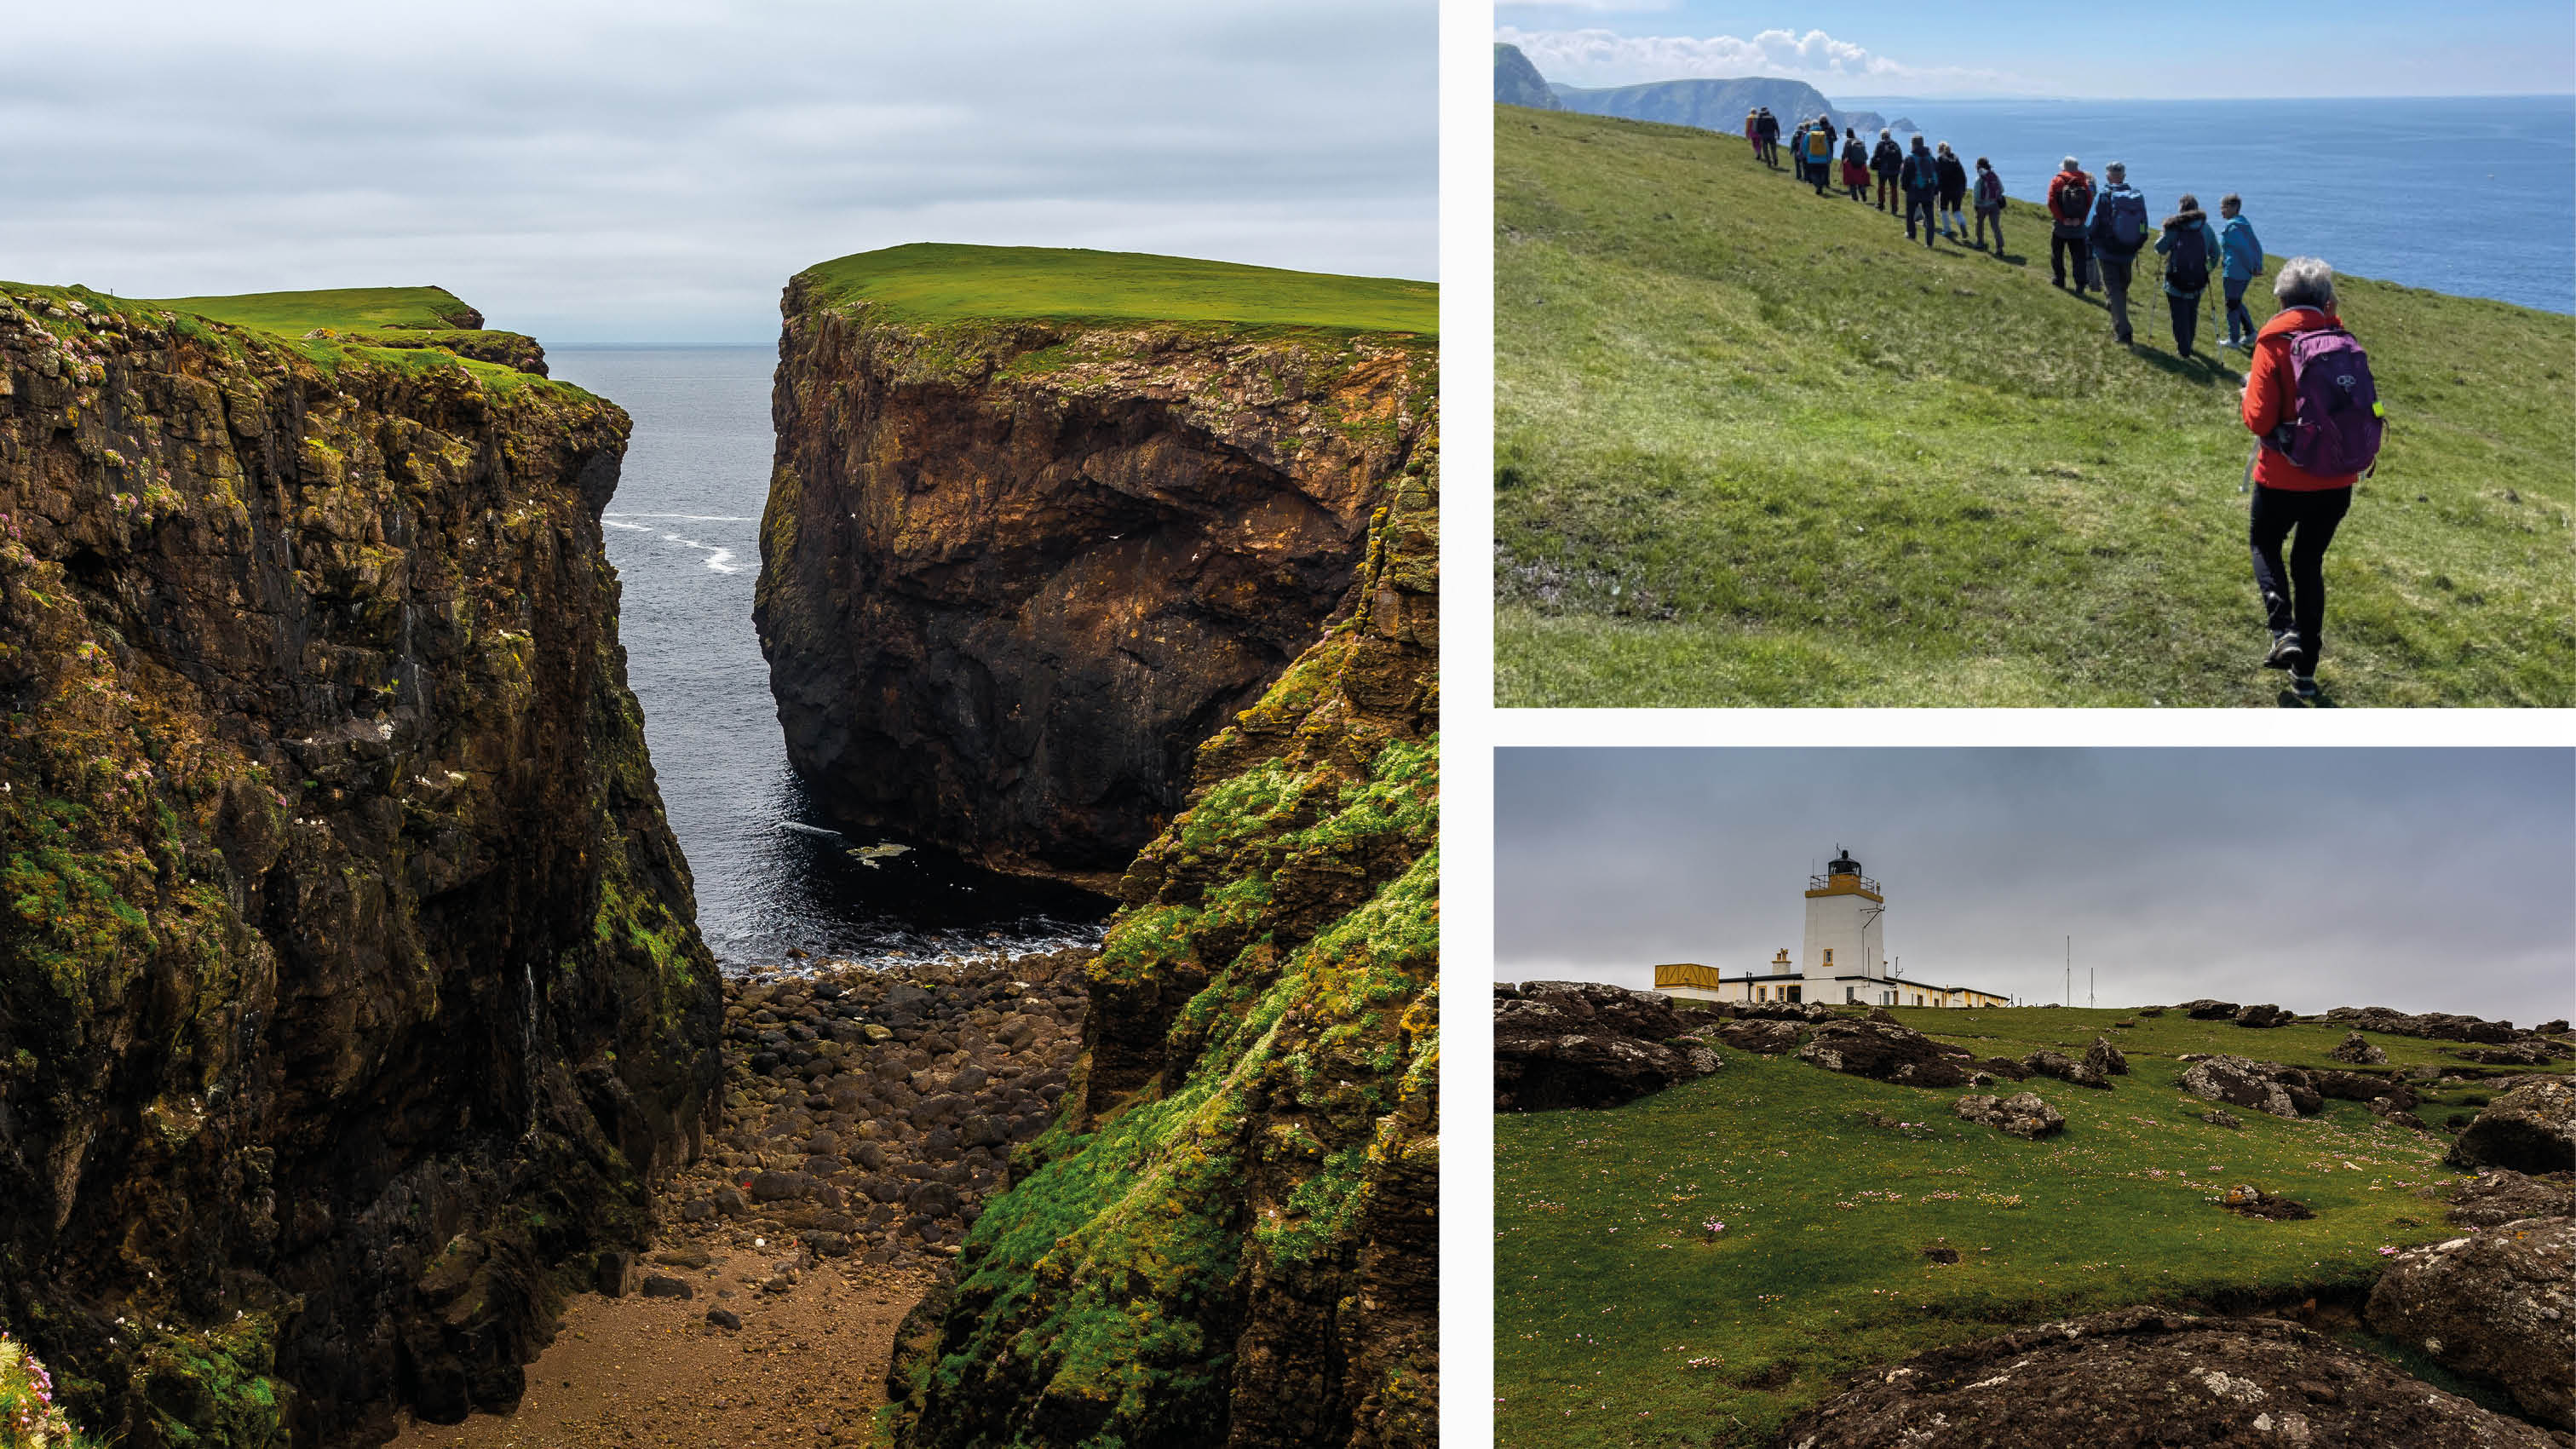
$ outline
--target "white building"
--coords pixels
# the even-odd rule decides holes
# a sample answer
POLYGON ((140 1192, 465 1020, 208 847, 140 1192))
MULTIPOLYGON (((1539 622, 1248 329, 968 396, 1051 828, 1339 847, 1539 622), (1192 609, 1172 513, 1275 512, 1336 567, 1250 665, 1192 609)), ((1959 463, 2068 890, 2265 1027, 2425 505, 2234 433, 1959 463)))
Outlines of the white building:
POLYGON ((1883 947, 1882 920, 1887 908, 1880 884, 1862 873, 1860 863, 1839 847, 1825 874, 1810 877, 1805 895, 1805 925, 1800 958, 1794 965, 1784 947, 1763 970, 1728 977, 1720 969, 1694 963, 1669 963, 1656 966, 1656 989, 1677 998, 1750 1004, 1779 1002, 1942 1007, 2007 1006, 2009 997, 1968 987, 1939 985, 1905 978, 1890 972, 1883 947))

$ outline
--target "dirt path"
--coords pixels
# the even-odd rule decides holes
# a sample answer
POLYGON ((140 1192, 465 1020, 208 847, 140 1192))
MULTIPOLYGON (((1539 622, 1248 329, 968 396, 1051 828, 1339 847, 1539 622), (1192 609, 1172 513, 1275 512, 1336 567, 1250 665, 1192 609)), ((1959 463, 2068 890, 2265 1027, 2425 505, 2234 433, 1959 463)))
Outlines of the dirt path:
POLYGON ((869 1414, 884 1403, 883 1380, 896 1328, 930 1282, 925 1273, 830 1260, 797 1268, 794 1286, 764 1292, 782 1263, 796 1263, 799 1255, 742 1248, 712 1253, 704 1270, 653 1264, 649 1271, 690 1283, 694 1298, 582 1295, 568 1308, 556 1340, 529 1369, 527 1395, 512 1416, 475 1415, 455 1426, 408 1423, 394 1442, 398 1449, 588 1449, 592 1446, 829 1446, 867 1443, 869 1414), (712 1307, 736 1313, 744 1322, 739 1332, 716 1327, 706 1317, 712 1307))

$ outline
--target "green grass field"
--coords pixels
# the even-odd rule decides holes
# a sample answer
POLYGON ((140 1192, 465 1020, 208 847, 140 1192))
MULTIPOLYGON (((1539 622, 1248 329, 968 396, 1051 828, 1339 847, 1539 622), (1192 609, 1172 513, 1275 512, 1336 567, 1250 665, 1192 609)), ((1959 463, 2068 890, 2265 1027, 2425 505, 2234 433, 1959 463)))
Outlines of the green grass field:
POLYGON ((1438 333, 1437 284, 1413 280, 1318 274, 1136 253, 919 243, 844 257, 809 268, 804 276, 841 299, 882 304, 898 315, 925 320, 967 319, 1127 320, 1229 323, 1342 331, 1438 333))
MULTIPOLYGON (((1967 1091, 1897 1087, 1723 1048, 1720 1073, 1613 1110, 1507 1114, 1496 1117, 1496 1444, 1512 1449, 1759 1444, 1790 1415, 1835 1392, 1844 1372, 2057 1317, 2148 1301, 2233 1310, 2350 1297, 2377 1277, 2381 1248, 2452 1236, 2427 1188, 2463 1177, 2438 1163, 2448 1140, 2382 1124, 2359 1103, 2331 1100, 2321 1117, 2296 1122, 2244 1111, 2241 1132, 2197 1120, 2209 1104, 2178 1094, 2179 1052, 2217 1050, 2318 1067, 2346 1028, 2304 1024, 2263 1031, 2109 1010, 1897 1010, 1900 1020, 1990 1057, 2054 1046, 2077 1055, 2099 1032, 2122 1046, 2133 1070, 2106 1093, 2042 1078, 2025 1083, 2068 1117, 2063 1135, 2033 1143, 1955 1119, 1950 1104, 1967 1091), (2214 1193, 2245 1181, 2314 1208, 2310 1221, 2258 1222, 2213 1205, 2214 1193), (1923 1256, 1933 1246, 1957 1249, 1956 1266, 1923 1256), (1699 1226, 1713 1216, 1728 1226, 1713 1242, 1699 1226), (1916 1126, 1870 1126, 1868 1114, 1916 1126)), ((2453 1390, 2505 1401, 2355 1329, 2348 1336, 2453 1390)), ((2432 1042, 2372 1035, 2394 1064, 2450 1063, 2432 1042)), ((2417 1110, 2435 1123, 2484 1092, 2457 1088, 2417 1110)))
MULTIPOLYGON (((2018 201, 2007 211, 2008 255, 1906 243, 1899 220, 1760 167, 1739 138, 1621 119, 1496 108, 1497 695, 1503 705, 2275 705, 2284 678, 2256 666, 2266 642, 2248 566, 2240 365, 2177 358, 2151 253, 2132 292, 2140 350, 2116 348, 2103 307, 2050 286, 2044 214, 2018 201)), ((2379 474, 2363 484, 2328 560, 2327 699, 2345 705, 2571 705, 2576 699, 2576 318, 2344 277, 2341 312, 2370 351, 2392 422, 2379 474)), ((2248 302, 2269 316, 2267 283, 2248 302)))
POLYGON ((475 314, 462 300, 440 287, 385 287, 190 297, 137 301, 135 305, 186 312, 295 338, 319 326, 345 331, 463 328, 475 314))

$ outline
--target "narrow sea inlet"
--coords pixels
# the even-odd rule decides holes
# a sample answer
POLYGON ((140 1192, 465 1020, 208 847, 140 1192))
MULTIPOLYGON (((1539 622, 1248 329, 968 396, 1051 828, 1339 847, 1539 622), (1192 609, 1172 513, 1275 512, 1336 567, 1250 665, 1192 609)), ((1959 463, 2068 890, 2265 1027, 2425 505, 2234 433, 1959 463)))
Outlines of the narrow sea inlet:
POLYGON ((790 949, 880 966, 949 955, 1040 952, 1097 943, 1109 903, 1096 896, 1049 883, 990 874, 932 849, 878 850, 905 841, 843 835, 814 813, 786 759, 767 671, 752 624, 752 603, 760 568, 759 525, 773 455, 770 396, 773 348, 557 348, 548 355, 554 375, 617 401, 634 419, 634 432, 602 534, 622 584, 621 633, 668 817, 693 872, 701 932, 728 972, 786 959, 790 949))

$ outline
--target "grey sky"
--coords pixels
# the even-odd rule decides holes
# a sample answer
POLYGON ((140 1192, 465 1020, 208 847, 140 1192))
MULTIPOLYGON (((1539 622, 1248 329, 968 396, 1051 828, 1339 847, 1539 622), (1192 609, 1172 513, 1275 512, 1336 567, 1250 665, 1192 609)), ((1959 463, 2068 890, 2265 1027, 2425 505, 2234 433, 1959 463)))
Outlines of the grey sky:
POLYGON ((2095 967, 2103 1006, 2215 997, 2316 1011, 2340 1004, 2465 1011, 2529 1023, 2576 1010, 2576 753, 2544 750, 1503 750, 1496 761, 1497 979, 1576 978, 1648 986, 1653 963, 1686 959, 1737 971, 1799 946, 1806 875, 1843 845, 1886 890, 1885 945, 1911 978, 2060 1000, 2066 934, 2073 933, 2076 1001, 2095 967))
POLYGON ((1148 250, 1306 269, 1433 278, 1436 258, 1436 8, 1431 0, 1337 0, 1211 5, 1174 0, 910 5, 527 0, 351 5, 342 0, 111 1, 12 8, 0 54, 0 277, 162 295, 434 282, 547 343, 772 340, 780 285, 803 265, 917 239, 1148 250))

